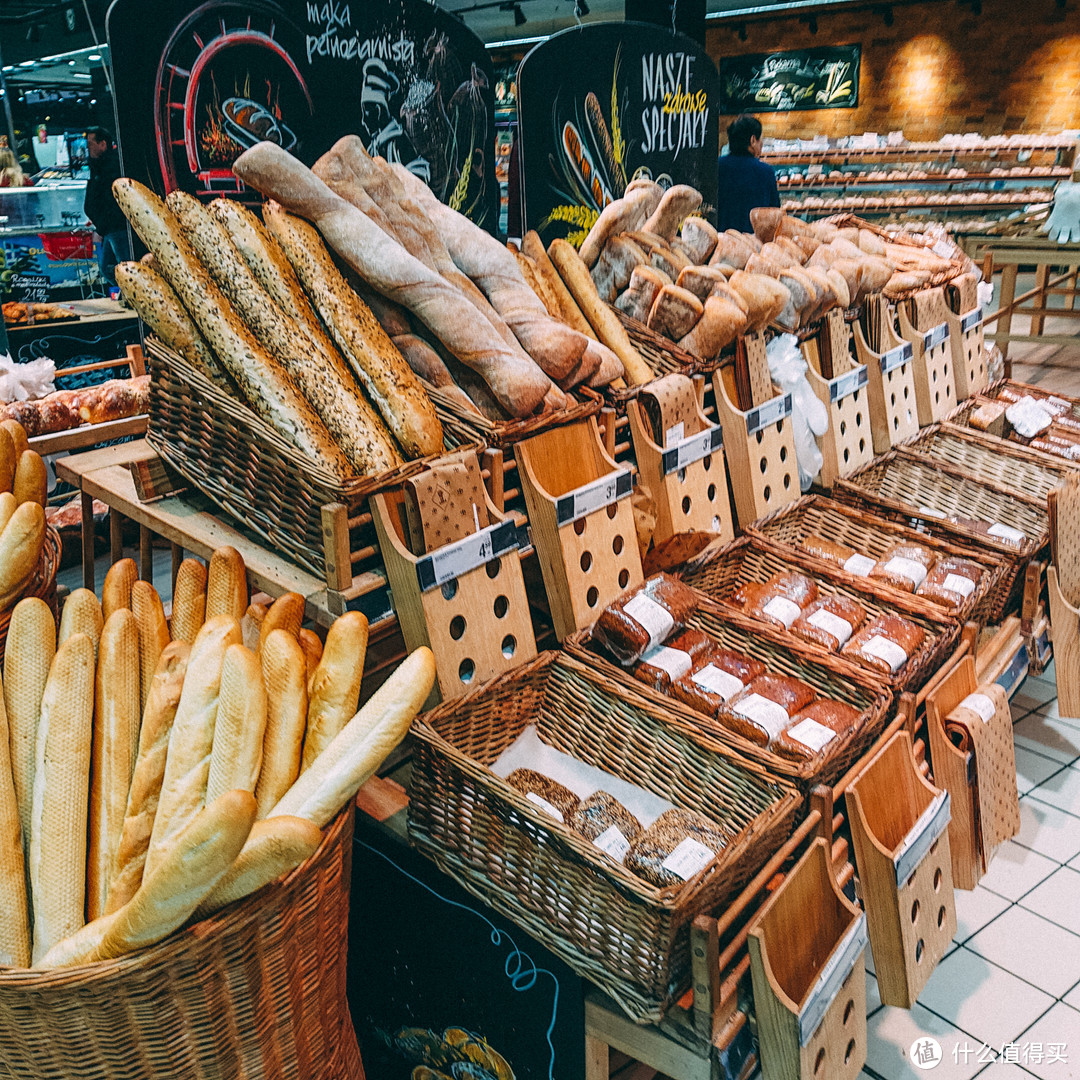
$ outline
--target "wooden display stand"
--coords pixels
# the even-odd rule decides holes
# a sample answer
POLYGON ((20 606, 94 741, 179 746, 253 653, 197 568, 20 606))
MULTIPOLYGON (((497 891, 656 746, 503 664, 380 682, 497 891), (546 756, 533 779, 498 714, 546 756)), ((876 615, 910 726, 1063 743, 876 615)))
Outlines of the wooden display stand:
POLYGON ((996 846, 1020 831, 1019 806, 1012 738, 1012 720, 1005 688, 978 685, 974 659, 969 654, 926 698, 926 719, 935 780, 950 794, 951 814, 948 830, 954 886, 967 890, 973 890, 987 869, 996 846), (988 719, 966 725, 966 741, 959 747, 950 736, 949 717, 962 702, 978 692, 994 707, 988 719))
POLYGON ((634 480, 630 469, 619 466, 604 450, 595 418, 552 429, 519 443, 515 450, 520 480, 558 641, 594 622, 601 610, 621 593, 643 582, 643 574, 631 501, 634 480))
MULTIPOLYGON (((443 701, 453 698, 538 655, 520 561, 519 546, 524 533, 524 520, 518 515, 498 513, 483 487, 475 451, 462 455, 450 455, 410 482, 419 487, 425 478, 438 477, 441 465, 468 456, 476 478, 474 498, 482 500, 485 511, 478 528, 439 546, 426 545, 426 551, 415 555, 406 539, 410 532, 403 490, 373 494, 369 502, 400 626, 408 651, 427 645, 435 655, 439 695, 443 701)), ((427 496, 418 509, 425 525, 446 516, 473 522, 476 516, 468 498, 454 498, 462 493, 446 486, 424 487, 427 496)))
POLYGON ((725 446, 735 499, 738 523, 741 528, 797 499, 801 493, 799 483, 791 415, 792 399, 791 393, 778 393, 769 378, 763 337, 757 335, 744 340, 755 403, 750 410, 739 410, 733 369, 729 366, 718 369, 712 376, 718 417, 724 433, 725 446))
POLYGON ((910 734, 902 729, 889 741, 854 780, 847 793, 850 824, 882 1003, 911 1009, 935 967, 947 951, 957 929, 948 834, 949 796, 926 781, 915 765, 910 734))
POLYGON ((957 400, 962 401, 979 393, 989 384, 988 359, 984 342, 983 312, 977 298, 977 281, 974 274, 965 274, 946 286, 952 303, 946 306, 946 321, 949 326, 957 400))
POLYGON ((868 385, 869 373, 867 364, 856 365, 851 359, 850 344, 851 336, 842 312, 836 308, 825 316, 819 336, 803 343, 802 349, 808 365, 807 378, 816 395, 829 412, 829 429, 819 441, 823 458, 819 481, 823 487, 830 488, 837 479, 869 463, 874 455, 869 408, 868 385), (834 377, 826 379, 821 375, 823 355, 828 352, 834 377))
POLYGON ((1064 486, 1049 493, 1048 500, 1051 529, 1052 564, 1047 573, 1050 615, 1054 641, 1055 673, 1058 691, 1059 712, 1065 717, 1080 717, 1080 480, 1072 479, 1064 486))
POLYGON ((942 290, 936 287, 917 294, 911 299, 918 313, 916 321, 927 330, 917 329, 909 319, 903 303, 897 305, 897 313, 902 337, 912 346, 917 411, 920 428, 942 420, 956 407, 957 399, 948 311, 942 290))
POLYGON ((886 453, 893 446, 916 435, 919 430, 912 345, 896 336, 891 319, 882 317, 880 331, 883 348, 880 353, 872 350, 868 344, 861 325, 857 321, 854 327, 856 354, 860 363, 866 366, 868 374, 868 391, 873 449, 876 454, 886 453))
POLYGON ((685 375, 669 374, 642 388, 638 398, 627 403, 627 412, 641 484, 651 495, 656 511, 654 545, 658 547, 674 535, 689 532, 713 532, 725 543, 734 537, 734 528, 728 491, 722 427, 709 423, 703 412, 694 383, 685 375), (664 445, 655 441, 642 398, 648 399, 650 408, 660 419, 664 445))
POLYGON ((773 1080, 848 1080, 858 1076, 866 1059, 866 991, 864 953, 867 940, 866 916, 838 889, 825 839, 817 838, 748 928, 748 943, 763 1074, 773 1080))

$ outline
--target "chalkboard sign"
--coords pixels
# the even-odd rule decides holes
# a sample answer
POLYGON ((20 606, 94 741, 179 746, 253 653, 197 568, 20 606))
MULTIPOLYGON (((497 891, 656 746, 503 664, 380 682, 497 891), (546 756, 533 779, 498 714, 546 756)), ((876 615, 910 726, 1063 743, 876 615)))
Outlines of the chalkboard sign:
POLYGON ((621 196, 628 183, 638 176, 650 177, 663 185, 688 184, 703 192, 703 213, 714 219, 717 190, 718 120, 718 81, 715 67, 702 47, 690 38, 648 23, 590 24, 558 33, 532 50, 522 61, 518 79, 519 136, 521 143, 525 227, 537 230, 546 244, 559 236, 579 245, 604 206, 621 196))
POLYGON ((726 114, 796 111, 855 107, 858 102, 860 51, 859 44, 723 58, 719 64, 721 91, 720 112, 726 114))
POLYGON ((279 0, 158 0, 114 0, 107 16, 121 157, 124 172, 163 193, 179 188, 208 199, 219 194, 243 198, 248 194, 230 171, 241 151, 261 140, 273 140, 310 165, 343 135, 358 134, 371 153, 402 163, 428 183, 439 198, 494 231, 500 194, 493 174, 494 80, 492 65, 481 41, 456 19, 427 0, 279 0))
POLYGON ((47 275, 39 274, 15 273, 10 278, 11 295, 17 301, 32 303, 48 303, 49 285, 49 279, 47 275))

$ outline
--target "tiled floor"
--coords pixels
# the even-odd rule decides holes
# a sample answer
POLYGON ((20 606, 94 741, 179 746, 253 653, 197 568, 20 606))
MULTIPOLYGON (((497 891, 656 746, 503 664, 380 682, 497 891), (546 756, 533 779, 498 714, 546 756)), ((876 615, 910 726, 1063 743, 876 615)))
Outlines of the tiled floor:
POLYGON ((875 978, 868 976, 868 1057, 863 1077, 896 1080, 926 1076, 963 1080, 977 1076, 985 1080, 1080 1080, 1080 718, 1059 718, 1053 668, 1039 679, 1029 678, 1013 700, 1021 810, 1021 833, 1002 847, 976 890, 955 892, 958 928, 953 950, 943 959, 912 1010, 881 1006, 875 978), (916 1067, 913 1057, 926 1037, 940 1045, 941 1062, 933 1068, 916 1067))

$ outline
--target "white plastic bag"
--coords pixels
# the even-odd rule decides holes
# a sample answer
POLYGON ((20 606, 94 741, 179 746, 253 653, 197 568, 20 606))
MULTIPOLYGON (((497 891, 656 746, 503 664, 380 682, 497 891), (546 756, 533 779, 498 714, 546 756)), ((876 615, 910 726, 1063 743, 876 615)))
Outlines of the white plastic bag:
POLYGON ((55 364, 51 359, 41 358, 25 363, 14 362, 9 354, 2 354, 0 358, 0 401, 7 402, 22 401, 44 397, 55 390, 55 364))
POLYGON ((826 406, 817 398, 806 377, 807 365, 794 335, 785 334, 775 338, 767 345, 766 354, 772 379, 783 391, 792 393, 792 422, 801 491, 806 492, 822 467, 823 457, 815 439, 828 431, 829 415, 826 406))

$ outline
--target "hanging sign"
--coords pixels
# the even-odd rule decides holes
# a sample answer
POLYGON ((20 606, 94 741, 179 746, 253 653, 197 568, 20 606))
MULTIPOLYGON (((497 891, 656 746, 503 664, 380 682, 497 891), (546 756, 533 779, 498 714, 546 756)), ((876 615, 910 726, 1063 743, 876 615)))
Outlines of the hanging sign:
POLYGON ((581 26, 554 35, 525 55, 518 74, 518 104, 525 228, 537 230, 546 245, 559 236, 578 246, 604 207, 622 194, 631 180, 646 176, 665 186, 689 184, 703 193, 702 213, 715 220, 719 136, 716 69, 703 48, 690 38, 649 24, 612 23, 581 26))
POLYGON ((720 112, 726 115, 842 108, 854 108, 858 103, 859 75, 861 50, 858 44, 762 54, 726 57, 719 62, 720 92, 720 112))
POLYGON ((262 140, 274 141, 310 165, 344 135, 359 135, 370 153, 404 165, 427 182, 439 198, 490 230, 495 228, 499 201, 491 143, 494 127, 493 68, 481 41, 449 13, 425 0, 390 0, 377 4, 351 0, 208 0, 200 5, 188 0, 113 0, 107 19, 123 171, 163 194, 177 188, 205 197, 248 194, 232 172, 232 163, 244 150, 262 140))

